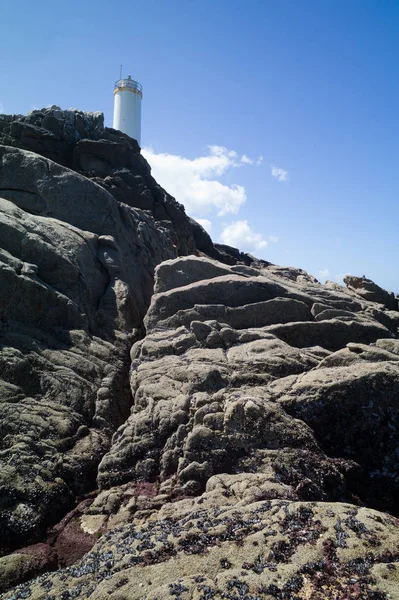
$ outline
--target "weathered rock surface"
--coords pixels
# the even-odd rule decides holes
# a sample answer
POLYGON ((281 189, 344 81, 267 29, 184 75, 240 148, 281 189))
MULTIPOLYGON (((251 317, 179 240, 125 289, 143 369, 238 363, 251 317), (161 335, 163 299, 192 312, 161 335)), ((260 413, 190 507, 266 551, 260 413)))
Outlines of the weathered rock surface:
POLYGON ((153 600, 175 597, 185 599, 221 598, 242 599, 308 599, 345 598, 379 600, 398 597, 398 548, 396 519, 373 510, 340 503, 308 503, 277 500, 254 502, 240 502, 238 497, 225 498, 222 490, 216 483, 197 501, 183 501, 165 507, 142 522, 123 526, 103 535, 92 551, 74 565, 55 574, 46 574, 3 595, 2 599, 29 598, 36 600, 67 598, 90 598, 100 600, 110 597, 119 600, 146 598, 153 600))
POLYGON ((171 239, 170 228, 155 222, 150 214, 117 202, 106 190, 87 178, 34 153, 0 145, 0 266, 0 341, 1 435, 0 502, 1 546, 16 546, 39 537, 46 526, 59 520, 75 502, 75 497, 95 487, 98 463, 109 445, 112 433, 127 417, 132 400, 127 380, 130 344, 141 333, 142 321, 152 293, 154 267, 161 261, 177 255, 177 248, 171 239))
POLYGON ((145 320, 148 335, 133 346, 131 384, 135 400, 131 416, 115 435, 112 446, 99 465, 99 482, 102 488, 140 479, 159 482, 159 490, 176 496, 201 492, 211 476, 220 473, 267 473, 266 479, 287 484, 293 471, 298 475, 285 493, 298 499, 331 499, 331 494, 347 499, 361 495, 363 501, 371 501, 371 489, 389 480, 388 496, 393 500, 397 487, 395 471, 396 449, 399 439, 395 413, 399 388, 397 376, 397 355, 369 345, 385 337, 390 342, 393 333, 369 316, 370 303, 356 304, 356 312, 345 310, 351 306, 352 298, 343 291, 326 294, 323 286, 313 281, 293 280, 272 267, 260 268, 258 275, 228 267, 203 258, 185 257, 162 263, 156 270, 155 293, 145 320), (369 482, 363 487, 357 484, 353 466, 345 460, 355 461, 369 482), (387 410, 393 420, 376 425, 374 410, 381 401, 381 418, 386 420, 387 410), (332 317, 317 321, 312 315, 327 315, 330 310, 332 317), (292 457, 303 456, 302 468, 292 457), (365 441, 375 436, 375 444, 365 446, 365 441), (283 480, 281 463, 285 463, 287 471, 283 480), (367 372, 371 379, 363 381, 362 372, 367 372), (354 385, 359 389, 359 401, 355 398, 354 385), (309 407, 308 414, 299 409, 303 405, 309 407), (363 388, 368 389, 368 397, 360 394, 363 388), (292 321, 282 326, 288 314, 292 321), (323 376, 331 385, 322 386, 323 376), (312 465, 319 459, 317 471, 312 465), (300 419, 287 419, 290 414, 300 419), (311 429, 303 428, 304 421, 311 429), (333 361, 341 353, 338 363, 333 361), (340 431, 347 424, 347 432, 340 431), (325 468, 325 477, 319 475, 325 468))
POLYGON ((0 542, 0 597, 5 599, 154 598, 318 600, 399 600, 398 476, 399 430, 399 314, 395 297, 364 278, 349 278, 347 288, 331 282, 323 285, 299 268, 275 266, 229 247, 217 245, 154 180, 137 144, 122 133, 104 128, 101 115, 50 108, 24 116, 0 116, 0 542))
POLYGON ((372 281, 363 276, 362 278, 348 275, 343 279, 348 288, 360 296, 366 299, 383 305, 387 308, 393 310, 398 310, 398 300, 394 296, 394 294, 383 289, 372 281))
MULTIPOLYGON (((258 262, 253 258, 227 246, 219 251, 203 228, 196 222, 186 216, 183 206, 167 193, 152 177, 150 166, 141 154, 137 142, 121 132, 105 127, 103 113, 86 113, 73 109, 65 111, 56 106, 52 107, 33 111, 28 116, 16 115, 0 115, 0 145, 11 146, 35 152, 77 172, 90 179, 105 189, 120 203, 149 212, 161 228, 168 230, 169 236, 168 245, 173 244, 180 255, 190 254, 198 250, 229 265, 245 260, 248 264, 258 262)), ((14 183, 16 187, 6 188, 7 194, 3 193, 0 184, 0 195, 8 199, 12 191, 18 192, 19 197, 24 191, 28 201, 33 200, 32 191, 23 187, 25 181, 32 182, 32 173, 26 173, 26 177, 14 183)))

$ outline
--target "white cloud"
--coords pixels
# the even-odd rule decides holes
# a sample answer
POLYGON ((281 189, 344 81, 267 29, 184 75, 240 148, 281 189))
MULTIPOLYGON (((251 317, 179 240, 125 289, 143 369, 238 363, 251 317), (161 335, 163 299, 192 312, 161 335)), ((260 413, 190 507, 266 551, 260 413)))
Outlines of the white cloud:
POLYGON ((276 178, 278 181, 283 182, 287 182, 288 180, 288 171, 285 170, 279 167, 272 165, 271 166, 271 172, 272 176, 276 178))
POLYGON ((322 277, 327 277, 329 274, 329 270, 327 269, 322 269, 324 270, 319 270, 319 275, 322 277))
POLYGON ((240 250, 247 251, 261 250, 267 246, 267 242, 260 234, 255 232, 249 225, 247 220, 240 220, 231 223, 231 224, 225 227, 220 236, 223 243, 234 247, 238 247, 240 250))
POLYGON ((246 191, 243 186, 235 184, 227 185, 216 180, 230 169, 249 165, 254 162, 244 154, 240 158, 237 152, 229 150, 222 146, 209 146, 209 151, 207 155, 192 159, 166 153, 157 153, 151 148, 143 148, 142 153, 152 167, 152 174, 159 183, 180 202, 183 203, 188 213, 198 215, 202 217, 216 209, 219 216, 230 214, 236 214, 246 200, 246 191))
POLYGON ((202 219, 193 217, 209 234, 211 234, 212 228, 212 224, 210 220, 206 219, 202 219))
POLYGON ((0 114, 4 114, 4 105, 0 100, 0 114))
POLYGON ((256 163, 256 165, 257 167, 261 165, 264 159, 265 158, 261 155, 257 158, 256 163))
POLYGON ((279 237, 271 235, 271 236, 268 237, 269 241, 274 242, 272 243, 277 243, 279 241, 279 237))

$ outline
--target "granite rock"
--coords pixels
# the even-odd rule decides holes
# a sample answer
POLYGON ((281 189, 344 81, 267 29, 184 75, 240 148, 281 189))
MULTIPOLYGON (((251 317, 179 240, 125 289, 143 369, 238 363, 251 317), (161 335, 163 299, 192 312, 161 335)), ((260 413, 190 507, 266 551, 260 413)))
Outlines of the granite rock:
POLYGON ((152 293, 154 268, 162 259, 177 256, 168 229, 157 226, 150 215, 117 202, 108 192, 88 179, 37 154, 14 148, 0 146, 0 231, 0 311, 1 417, 0 520, 4 534, 2 545, 17 545, 40 538, 46 526, 59 520, 73 504, 77 496, 91 490, 96 484, 97 466, 110 444, 112 433, 127 417, 132 401, 131 391, 124 381, 128 378, 130 345, 142 329, 142 321, 152 293))
POLYGON ((395 297, 367 279, 350 277, 346 288, 330 281, 323 285, 300 268, 273 265, 228 246, 217 244, 154 179, 137 143, 121 132, 104 127, 102 115, 53 107, 22 116, 0 116, 0 526, 0 591, 2 599, 154 598, 318 600, 376 600, 399 599, 398 476, 399 313, 395 297))
POLYGON ((135 522, 105 534, 89 553, 75 564, 56 573, 47 573, 2 595, 2 599, 27 598, 38 600, 57 598, 92 598, 98 600, 110 597, 119 600, 146 598, 153 600, 175 597, 185 599, 215 598, 307 599, 343 598, 385 600, 398 598, 397 550, 397 524, 394 518, 374 510, 341 503, 309 503, 279 500, 237 502, 240 495, 226 498, 217 483, 198 499, 178 502, 159 510, 144 522, 135 522))
POLYGON ((345 275, 344 282, 348 288, 353 291, 358 295, 373 302, 384 305, 388 309, 398 311, 398 301, 394 294, 383 289, 371 280, 365 277, 358 277, 349 275, 345 275))

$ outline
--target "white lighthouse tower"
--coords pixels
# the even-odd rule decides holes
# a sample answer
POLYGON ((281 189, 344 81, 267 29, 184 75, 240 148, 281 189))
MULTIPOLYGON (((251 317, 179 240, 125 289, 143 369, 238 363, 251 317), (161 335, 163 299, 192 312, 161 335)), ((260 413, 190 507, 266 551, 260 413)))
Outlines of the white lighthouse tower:
POLYGON ((114 109, 113 128, 122 131, 137 141, 140 146, 141 142, 141 114, 142 88, 141 84, 133 80, 129 74, 127 78, 116 81, 114 88, 114 109))

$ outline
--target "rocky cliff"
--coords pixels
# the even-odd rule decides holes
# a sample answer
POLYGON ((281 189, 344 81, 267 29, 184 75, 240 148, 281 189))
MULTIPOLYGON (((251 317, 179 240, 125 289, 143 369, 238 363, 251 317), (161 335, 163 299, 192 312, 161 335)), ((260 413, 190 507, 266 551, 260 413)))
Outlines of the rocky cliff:
POLYGON ((0 116, 0 526, 0 597, 5 599, 136 598, 319 600, 324 599, 382 600, 399 597, 399 472, 399 311, 396 297, 365 278, 349 277, 345 287, 330 282, 324 285, 300 269, 274 266, 228 247, 217 245, 154 180, 136 142, 119 132, 104 127, 102 115, 50 108, 22 116, 0 116))

